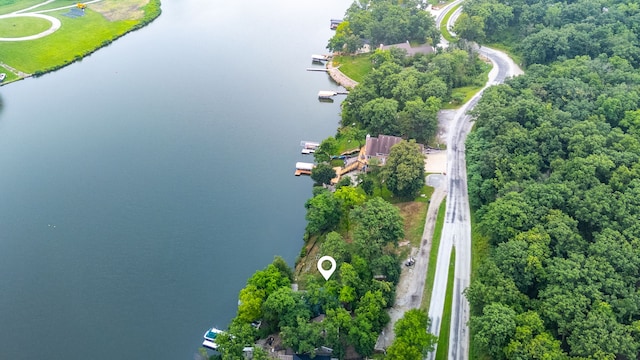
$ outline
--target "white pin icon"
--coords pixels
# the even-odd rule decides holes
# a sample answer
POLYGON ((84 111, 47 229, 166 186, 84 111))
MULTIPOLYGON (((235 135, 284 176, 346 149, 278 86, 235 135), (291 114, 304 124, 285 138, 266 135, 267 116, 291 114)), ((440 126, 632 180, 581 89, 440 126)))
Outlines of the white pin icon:
POLYGON ((329 279, 336 269, 336 261, 330 256, 323 256, 318 260, 317 267, 319 271, 325 279, 325 281, 329 279), (331 267, 328 269, 324 269, 322 265, 322 264, 327 261, 331 263, 331 267))

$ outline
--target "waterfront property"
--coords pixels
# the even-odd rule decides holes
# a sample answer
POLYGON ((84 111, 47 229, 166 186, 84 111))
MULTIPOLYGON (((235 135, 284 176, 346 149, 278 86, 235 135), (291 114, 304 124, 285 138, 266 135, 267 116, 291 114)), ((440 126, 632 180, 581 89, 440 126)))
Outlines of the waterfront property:
POLYGON ((330 22, 330 29, 332 30, 336 30, 339 24, 343 22, 343 20, 341 19, 331 19, 330 22))

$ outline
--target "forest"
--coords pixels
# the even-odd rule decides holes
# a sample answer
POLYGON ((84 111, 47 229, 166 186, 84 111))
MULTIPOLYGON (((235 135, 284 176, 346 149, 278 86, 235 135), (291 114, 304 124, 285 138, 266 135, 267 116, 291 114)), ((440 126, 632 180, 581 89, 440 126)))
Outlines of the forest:
POLYGON ((475 211, 478 231, 488 238, 490 247, 466 293, 472 309, 470 324, 475 357, 481 359, 640 359, 640 140, 640 83, 638 41, 640 6, 620 1, 575 1, 569 2, 472 0, 465 3, 463 20, 482 24, 481 31, 468 34, 470 38, 496 42, 502 39, 521 56, 527 66, 525 74, 487 90, 474 110, 475 126, 467 141, 468 182, 471 206, 475 211))

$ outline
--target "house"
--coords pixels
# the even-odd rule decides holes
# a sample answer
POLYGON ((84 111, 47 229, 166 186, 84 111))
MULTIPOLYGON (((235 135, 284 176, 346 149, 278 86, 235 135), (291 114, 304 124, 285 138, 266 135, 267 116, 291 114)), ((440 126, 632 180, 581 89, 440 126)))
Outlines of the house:
MULTIPOLYGON (((396 136, 384 135, 380 135, 376 138, 369 135, 367 135, 366 140, 364 153, 367 163, 369 159, 376 158, 380 160, 380 165, 384 165, 388 156, 390 153, 391 147, 403 140, 402 138, 396 136)), ((421 144, 419 144, 421 153, 424 151, 424 146, 421 144)))
POLYGON ((401 43, 389 45, 384 46, 386 45, 380 44, 379 49, 384 50, 388 50, 392 48, 398 48, 403 49, 407 52, 407 56, 413 56, 419 53, 427 54, 434 53, 435 49, 431 46, 426 44, 416 47, 412 47, 408 41, 405 43, 401 43))
POLYGON ((377 137, 372 137, 368 134, 366 138, 365 149, 365 154, 367 161, 372 158, 376 158, 380 160, 380 165, 384 165, 389 154, 392 146, 403 140, 402 138, 394 136, 386 135, 380 135, 377 137))
POLYGON ((339 24, 343 22, 343 20, 341 19, 331 19, 330 22, 330 29, 332 30, 336 30, 339 24))

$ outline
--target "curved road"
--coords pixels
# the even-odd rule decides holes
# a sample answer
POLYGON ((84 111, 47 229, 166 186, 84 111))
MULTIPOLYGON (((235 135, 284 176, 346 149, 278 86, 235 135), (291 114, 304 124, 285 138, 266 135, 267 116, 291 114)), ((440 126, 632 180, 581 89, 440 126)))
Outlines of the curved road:
MULTIPOLYGON (((55 0, 48 0, 44 2, 6 15, 0 15, 0 19, 20 17, 37 17, 48 21, 52 24, 50 28, 40 33, 28 36, 15 38, 0 38, 0 41, 11 42, 33 40, 47 36, 58 30, 61 26, 61 21, 53 16, 41 14, 41 13, 50 12, 76 7, 76 4, 46 10, 30 12, 37 8, 49 4, 55 0)), ((85 4, 89 4, 101 1, 103 0, 93 0, 85 2, 85 4)))
MULTIPOLYGON (((456 253, 451 319, 448 360, 468 360, 469 330, 467 325, 469 318, 469 304, 462 293, 470 284, 471 258, 471 237, 470 214, 467 187, 467 179, 465 155, 465 143, 466 137, 471 128, 471 117, 467 114, 477 103, 487 87, 502 83, 509 77, 523 74, 522 70, 504 53, 486 47, 476 49, 480 54, 490 60, 493 65, 488 81, 484 88, 473 97, 457 111, 450 125, 447 142, 447 176, 448 198, 436 269, 434 285, 429 312, 431 323, 429 331, 439 336, 442 321, 450 255, 454 246, 456 253)), ((461 0, 448 5, 437 18, 438 27, 447 11, 461 0)), ((435 359, 435 351, 428 355, 427 359, 435 359)))

